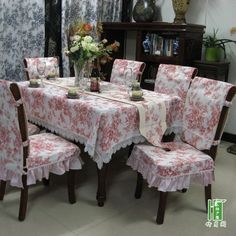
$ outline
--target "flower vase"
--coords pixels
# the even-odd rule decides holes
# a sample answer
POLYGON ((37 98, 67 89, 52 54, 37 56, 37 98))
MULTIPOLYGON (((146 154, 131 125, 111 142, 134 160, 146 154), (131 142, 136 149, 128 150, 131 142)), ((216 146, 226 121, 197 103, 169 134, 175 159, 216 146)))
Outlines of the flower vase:
POLYGON ((190 1, 191 0, 172 0, 173 10, 174 8, 175 16, 174 23, 179 24, 186 24, 185 14, 186 14, 190 1))
POLYGON ((74 82, 75 87, 79 87, 80 83, 80 82, 83 78, 84 77, 85 67, 86 63, 81 64, 77 63, 74 63, 75 80, 75 84, 74 82))

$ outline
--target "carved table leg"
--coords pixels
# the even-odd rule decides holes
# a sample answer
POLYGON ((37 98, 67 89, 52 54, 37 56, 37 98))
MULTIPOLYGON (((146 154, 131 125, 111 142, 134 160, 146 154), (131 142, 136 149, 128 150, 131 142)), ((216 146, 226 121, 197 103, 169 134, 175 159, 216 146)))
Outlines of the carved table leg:
POLYGON ((108 164, 103 164, 103 165, 102 169, 98 169, 97 167, 98 182, 97 195, 96 197, 98 206, 102 207, 103 205, 104 207, 104 203, 106 199, 106 178, 107 174, 108 164))

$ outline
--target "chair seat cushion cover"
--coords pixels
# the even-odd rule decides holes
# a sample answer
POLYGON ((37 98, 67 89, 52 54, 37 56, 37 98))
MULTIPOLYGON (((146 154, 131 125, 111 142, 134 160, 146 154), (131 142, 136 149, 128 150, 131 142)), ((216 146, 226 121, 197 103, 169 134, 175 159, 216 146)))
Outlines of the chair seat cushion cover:
POLYGON ((142 174, 147 181, 150 187, 157 187, 159 190, 164 192, 169 191, 175 191, 180 190, 184 188, 189 188, 191 182, 199 183, 205 186, 212 183, 214 179, 214 162, 211 157, 189 145, 180 141, 178 142, 172 142, 164 144, 163 148, 146 145, 135 145, 130 157, 127 162, 127 164, 137 171, 142 174))
MULTIPOLYGON (((35 135, 29 137, 30 143, 30 150, 29 155, 27 159, 27 169, 28 167, 27 176, 27 185, 35 184, 37 180, 42 180, 42 177, 48 179, 49 173, 53 173, 59 175, 63 174, 70 169, 82 169, 82 161, 79 156, 80 154, 80 149, 74 144, 60 137, 50 133, 43 133, 35 135)), ((22 175, 6 169, 1 169, 1 179, 10 180, 10 185, 18 187, 22 187, 22 175)))

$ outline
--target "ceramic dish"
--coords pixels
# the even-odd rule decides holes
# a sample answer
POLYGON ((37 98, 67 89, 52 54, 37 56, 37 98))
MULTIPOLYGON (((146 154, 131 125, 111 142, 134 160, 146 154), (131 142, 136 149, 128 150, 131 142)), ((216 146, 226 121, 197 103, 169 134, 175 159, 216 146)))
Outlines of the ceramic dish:
POLYGON ((80 97, 79 94, 75 95, 71 95, 67 94, 66 97, 69 99, 78 99, 80 97))
POLYGON ((32 88, 39 88, 40 86, 40 84, 29 84, 29 87, 32 88))
POLYGON ((133 101, 143 101, 144 99, 144 97, 132 97, 131 95, 130 100, 133 101))

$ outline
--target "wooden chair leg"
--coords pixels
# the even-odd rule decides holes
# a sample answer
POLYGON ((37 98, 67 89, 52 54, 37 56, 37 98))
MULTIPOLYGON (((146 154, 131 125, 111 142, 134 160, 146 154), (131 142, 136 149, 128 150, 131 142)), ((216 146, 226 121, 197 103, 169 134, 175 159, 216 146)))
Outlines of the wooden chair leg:
POLYGON ((18 217, 19 221, 24 221, 26 214, 28 198, 28 191, 27 180, 27 176, 25 175, 22 176, 23 188, 21 190, 20 202, 19 215, 18 217))
POLYGON ((208 199, 212 199, 211 188, 211 184, 207 185, 209 186, 205 186, 205 198, 206 212, 208 211, 208 199))
POLYGON ((142 174, 138 173, 137 174, 137 180, 135 194, 135 198, 137 199, 141 198, 142 193, 143 179, 142 174))
POLYGON ((166 207, 167 198, 168 192, 161 192, 160 190, 160 194, 159 205, 157 214, 156 223, 159 224, 163 224, 164 220, 165 211, 166 207))
POLYGON ((6 186, 6 181, 1 180, 0 185, 0 200, 3 200, 4 198, 6 186))
POLYGON ((69 172, 67 174, 67 178, 68 194, 68 198, 70 203, 72 204, 76 203, 75 187, 75 170, 69 170, 69 172))
POLYGON ((6 186, 6 181, 1 180, 0 185, 0 200, 3 200, 4 198, 6 186))

